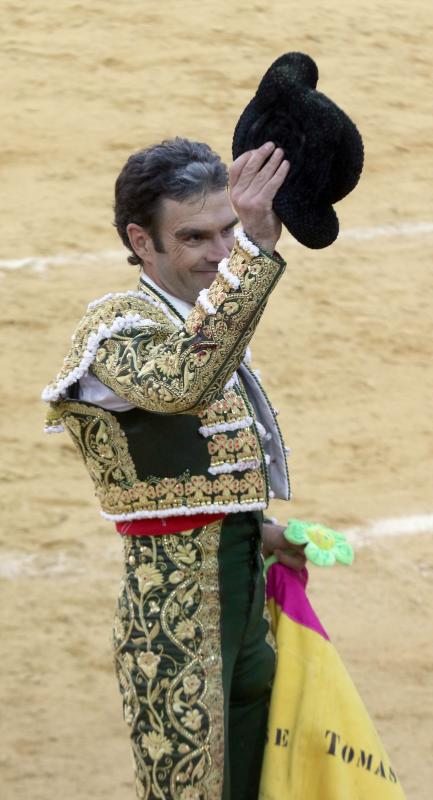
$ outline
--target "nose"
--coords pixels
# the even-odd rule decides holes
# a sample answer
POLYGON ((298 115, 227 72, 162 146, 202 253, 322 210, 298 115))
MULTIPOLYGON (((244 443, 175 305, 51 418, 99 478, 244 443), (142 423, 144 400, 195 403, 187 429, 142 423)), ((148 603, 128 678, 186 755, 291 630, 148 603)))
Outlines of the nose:
POLYGON ((234 243, 226 237, 219 235, 213 238, 209 243, 206 254, 206 261, 217 264, 223 259, 229 256, 234 243))

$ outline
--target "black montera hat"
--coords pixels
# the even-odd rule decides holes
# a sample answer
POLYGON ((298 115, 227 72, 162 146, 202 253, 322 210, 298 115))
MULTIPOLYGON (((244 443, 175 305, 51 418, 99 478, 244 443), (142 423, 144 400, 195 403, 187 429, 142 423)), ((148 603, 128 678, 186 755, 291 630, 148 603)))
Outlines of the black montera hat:
POLYGON ((313 249, 326 247, 336 239, 339 229, 338 219, 332 205, 349 193, 357 185, 363 166, 363 146, 360 134, 353 122, 334 102, 316 90, 318 70, 314 60, 302 53, 288 53, 276 59, 262 79, 255 96, 244 110, 236 126, 233 139, 233 158, 268 141, 272 141, 283 149, 290 164, 289 173, 274 199, 273 206, 275 212, 292 235, 302 244, 313 249))

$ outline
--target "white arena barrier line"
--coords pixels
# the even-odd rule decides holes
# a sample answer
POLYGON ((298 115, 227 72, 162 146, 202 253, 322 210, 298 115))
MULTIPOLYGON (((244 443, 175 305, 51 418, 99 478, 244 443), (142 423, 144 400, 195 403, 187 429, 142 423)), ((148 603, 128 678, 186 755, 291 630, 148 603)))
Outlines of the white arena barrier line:
MULTIPOLYGON (((6 259, 0 260, 0 270, 12 270, 31 267, 36 271, 43 271, 46 267, 78 264, 98 263, 102 261, 116 262, 125 260, 127 254, 125 250, 117 250, 113 251, 89 252, 75 252, 46 256, 30 256, 19 259, 6 259)), ((336 244, 341 240, 367 241, 379 238, 391 238, 405 236, 415 236, 428 235, 433 233, 433 222, 415 222, 409 223, 392 224, 374 227, 356 228, 351 228, 340 231, 336 244)), ((285 245, 301 246, 296 240, 291 237, 284 241, 285 245)))
POLYGON ((401 517, 394 517, 373 521, 369 525, 351 528, 344 531, 349 541, 358 547, 366 544, 370 544, 374 539, 412 535, 420 535, 429 533, 433 533, 433 513, 424 514, 401 517))
POLYGON ((433 233, 433 223, 427 222, 420 222, 416 223, 405 223, 375 227, 357 228, 342 230, 339 235, 339 239, 350 239, 360 241, 374 239, 384 237, 415 236, 429 234, 433 233))
POLYGON ((98 263, 102 261, 118 261, 125 258, 126 251, 118 250, 116 251, 84 252, 73 252, 49 256, 31 256, 20 259, 8 259, 0 260, 0 270, 12 270, 24 268, 32 268, 36 271, 43 271, 48 267, 52 266, 77 265, 81 264, 98 263))
MULTIPOLYGON (((373 227, 357 228, 351 228, 340 230, 338 237, 335 242, 337 246, 342 240, 363 241, 367 241, 380 238, 388 238, 429 235, 433 233, 433 222, 414 222, 412 223, 407 223, 391 224, 373 227)), ((300 246, 298 242, 291 237, 285 244, 300 246)))
POLYGON ((38 554, 24 554, 15 552, 3 553, 0 559, 0 579, 6 579, 13 580, 32 577, 60 577, 64 575, 79 575, 83 574, 87 571, 85 562, 70 555, 63 551, 59 551, 55 555, 45 556, 38 554))

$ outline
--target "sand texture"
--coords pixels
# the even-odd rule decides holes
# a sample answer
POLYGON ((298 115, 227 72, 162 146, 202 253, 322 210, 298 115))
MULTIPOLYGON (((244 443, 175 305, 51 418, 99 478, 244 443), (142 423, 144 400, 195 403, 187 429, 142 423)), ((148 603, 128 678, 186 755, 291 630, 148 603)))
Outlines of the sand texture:
POLYGON ((58 370, 74 327, 89 301, 110 291, 134 288, 137 273, 126 262, 111 222, 114 179, 131 151, 177 133, 208 142, 229 161, 233 126, 265 69, 282 51, 303 50, 319 63, 320 87, 353 117, 363 134, 367 164, 359 187, 338 208, 343 236, 325 252, 307 251, 283 235, 280 248, 289 267, 271 299, 253 343, 254 361, 280 414, 281 425, 292 450, 290 462, 294 499, 290 509, 277 502, 273 513, 321 520, 344 530, 361 528, 356 564, 351 569, 311 570, 311 597, 374 718, 409 800, 430 800, 432 793, 432 536, 367 536, 371 520, 433 513, 431 400, 433 391, 431 126, 432 14, 428 0, 290 2, 131 0, 127 3, 32 0, 26 5, 3 0, 0 50, 2 222, 0 285, 2 295, 1 492, 2 525, 0 555, 2 654, 0 694, 2 721, 0 764, 2 800, 130 800, 134 797, 130 749, 111 661, 111 623, 121 570, 121 543, 110 524, 100 518, 90 482, 67 437, 42 436, 44 410, 39 391, 58 370))

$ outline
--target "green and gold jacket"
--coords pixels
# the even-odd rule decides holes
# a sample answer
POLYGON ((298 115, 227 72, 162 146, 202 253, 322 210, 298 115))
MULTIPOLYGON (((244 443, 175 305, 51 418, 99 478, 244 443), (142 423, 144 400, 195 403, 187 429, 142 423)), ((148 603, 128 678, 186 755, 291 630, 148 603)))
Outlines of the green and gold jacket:
POLYGON ((90 304, 73 337, 72 346, 57 377, 45 389, 42 396, 50 405, 45 429, 51 433, 67 429, 83 459, 94 484, 104 517, 115 521, 203 513, 226 513, 265 508, 273 495, 288 499, 290 491, 283 444, 273 410, 253 372, 241 361, 270 295, 286 266, 281 259, 264 254, 240 232, 230 258, 222 260, 211 288, 202 290, 185 322, 165 298, 144 284, 136 291, 108 295, 90 304), (78 381, 90 372, 133 407, 125 411, 111 411, 79 400, 78 381), (272 465, 279 464, 272 481, 272 465))

